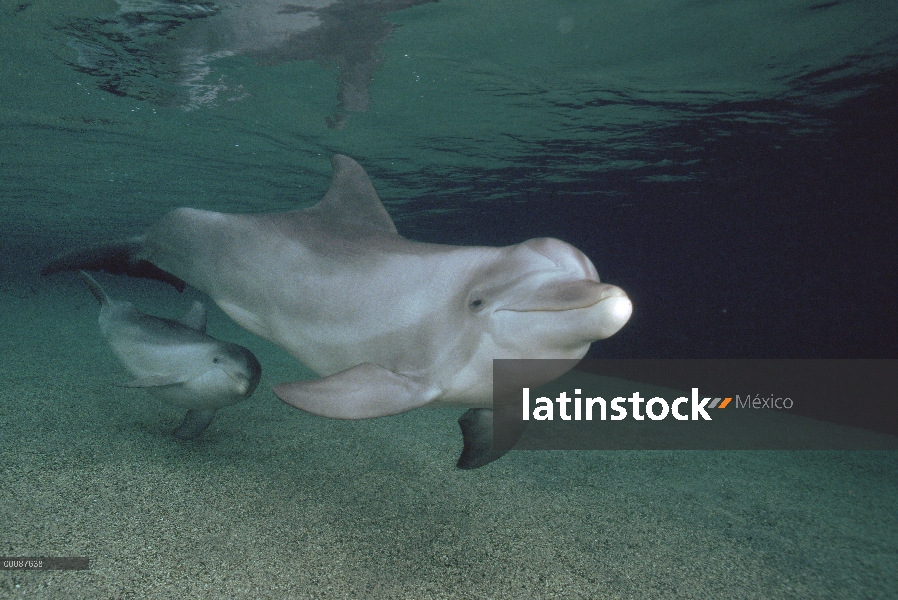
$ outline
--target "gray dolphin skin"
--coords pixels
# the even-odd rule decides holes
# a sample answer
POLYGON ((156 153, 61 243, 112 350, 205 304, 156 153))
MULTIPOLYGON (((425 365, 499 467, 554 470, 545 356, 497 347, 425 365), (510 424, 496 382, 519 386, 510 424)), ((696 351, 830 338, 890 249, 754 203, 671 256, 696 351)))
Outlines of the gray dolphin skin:
POLYGON ((357 419, 392 415, 427 405, 458 405, 469 409, 460 420, 465 446, 457 466, 475 469, 503 455, 492 449, 492 359, 537 358, 581 359, 593 342, 613 335, 630 319, 632 304, 621 288, 600 282, 595 267, 585 255, 560 239, 538 238, 507 247, 465 247, 414 242, 399 235, 362 166, 340 154, 332 158, 333 180, 323 199, 311 208, 271 214, 226 214, 186 208, 173 210, 141 236, 125 242, 64 254, 43 268, 43 274, 75 269, 96 269, 164 280, 180 288, 187 282, 209 295, 239 325, 276 344, 320 375, 321 379, 278 384, 273 390, 282 401, 305 411, 330 418, 357 419))
POLYGON ((146 389, 151 395, 173 406, 187 409, 183 423, 172 433, 180 439, 195 439, 207 428, 217 410, 237 403, 251 396, 260 379, 262 367, 251 351, 239 345, 218 340, 206 334, 206 309, 198 300, 186 315, 177 321, 160 318, 142 313, 129 302, 116 301, 109 298, 98 283, 81 270, 80 275, 101 306, 99 320, 101 332, 118 360, 134 378, 123 386, 146 389))

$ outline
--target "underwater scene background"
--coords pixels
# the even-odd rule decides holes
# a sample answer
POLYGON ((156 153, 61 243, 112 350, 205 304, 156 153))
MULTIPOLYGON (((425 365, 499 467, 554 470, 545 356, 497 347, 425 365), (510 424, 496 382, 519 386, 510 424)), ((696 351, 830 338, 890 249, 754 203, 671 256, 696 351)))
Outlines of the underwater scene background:
MULTIPOLYGON (((41 265, 67 248, 138 234, 172 208, 187 206, 227 212, 269 212, 313 205, 328 187, 331 154, 347 154, 365 167, 402 236, 444 244, 501 246, 547 235, 572 243, 593 260, 602 280, 626 289, 635 309, 628 325, 589 351, 595 358, 897 358, 895 234, 898 217, 898 4, 884 0, 834 1, 402 1, 218 2, 2 0, 0 4, 0 330, 0 453, 4 482, 0 496, 0 556, 90 556, 89 571, 0 571, 0 597, 88 598, 153 597, 708 598, 892 598, 898 593, 898 493, 894 452, 514 452, 481 470, 457 471, 459 410, 434 409, 356 423, 315 418, 283 404, 270 392, 274 383, 314 376, 282 351, 237 327, 213 306, 209 332, 251 348, 263 364, 263 379, 252 399, 222 411, 201 439, 184 443, 169 436, 181 415, 138 391, 113 386, 124 377, 99 335, 95 303, 75 276, 39 277, 41 265)), ((98 275, 111 296, 133 301, 149 314, 182 314, 199 293, 178 294, 158 283, 98 275)), ((868 428, 895 434, 894 415, 879 416, 868 428)))

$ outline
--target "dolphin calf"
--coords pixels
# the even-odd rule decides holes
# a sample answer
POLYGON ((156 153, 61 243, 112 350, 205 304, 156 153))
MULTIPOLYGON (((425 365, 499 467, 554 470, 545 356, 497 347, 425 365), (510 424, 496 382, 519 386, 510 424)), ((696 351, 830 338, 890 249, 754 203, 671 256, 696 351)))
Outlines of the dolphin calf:
POLYGON ((427 405, 451 404, 469 408, 459 421, 465 440, 458 467, 474 469, 502 455, 492 449, 492 362, 498 358, 583 358, 592 342, 614 335, 629 319, 633 305, 619 287, 600 282, 594 264, 573 246, 553 238, 540 238, 505 247, 465 247, 416 242, 400 236, 363 168, 349 157, 338 155, 332 158, 333 180, 322 201, 310 208, 270 214, 226 214, 182 207, 166 215, 145 234, 124 242, 65 254, 44 267, 43 274, 72 269, 96 269, 167 281, 180 289, 187 282, 208 294, 236 323, 278 345, 323 377, 317 380, 280 383, 273 392, 286 403, 313 414, 340 419, 356 419, 392 415, 427 405))
POLYGON ((80 275, 101 306, 99 320, 101 332, 118 360, 135 378, 123 385, 127 387, 144 388, 153 396, 171 405, 188 409, 184 420, 173 434, 180 439, 195 439, 207 428, 217 410, 244 400, 252 394, 260 379, 261 367, 253 353, 241 346, 218 340, 205 334, 206 309, 198 300, 186 315, 176 321, 156 317, 139 312, 130 302, 115 301, 109 298, 98 283, 81 270, 80 275))

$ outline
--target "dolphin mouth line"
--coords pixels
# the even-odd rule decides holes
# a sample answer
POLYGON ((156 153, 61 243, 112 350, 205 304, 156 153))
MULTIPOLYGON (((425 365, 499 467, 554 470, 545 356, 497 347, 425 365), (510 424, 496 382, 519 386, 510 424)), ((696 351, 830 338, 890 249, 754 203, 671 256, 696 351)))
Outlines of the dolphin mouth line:
POLYGON ((553 312, 557 313, 580 310, 587 308, 590 308, 601 302, 601 300, 592 304, 582 306, 563 308, 553 308, 549 307, 543 308, 529 308, 525 309, 505 308, 500 308, 495 310, 496 313, 501 312, 527 313, 544 312, 553 312))
POLYGON ((237 376, 231 373, 220 367, 216 366, 216 367, 237 384, 239 393, 244 393, 248 389, 248 385, 247 381, 241 379, 237 376))
POLYGON ((585 309, 594 307, 604 301, 616 299, 623 299, 627 298, 625 293, 618 294, 617 293, 604 296, 593 302, 575 306, 571 306, 563 308, 557 308, 549 306, 545 307, 525 308, 498 308, 493 312, 499 312, 503 311, 520 313, 537 312, 565 312, 585 309))

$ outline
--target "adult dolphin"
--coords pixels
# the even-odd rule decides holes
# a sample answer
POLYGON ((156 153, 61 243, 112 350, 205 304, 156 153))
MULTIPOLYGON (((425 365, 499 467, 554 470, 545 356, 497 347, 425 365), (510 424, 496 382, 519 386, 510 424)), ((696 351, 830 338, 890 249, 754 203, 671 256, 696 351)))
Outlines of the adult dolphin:
POLYGON ((633 305, 621 288, 599 282, 595 267, 583 253, 558 239, 540 238, 505 247, 462 247, 413 242, 399 235, 362 166, 340 154, 332 158, 334 173, 330 188, 317 206, 275 214, 237 215, 182 208, 171 212, 141 236, 127 242, 65 254, 46 266, 43 274, 69 269, 97 269, 166 281, 182 289, 185 281, 208 294, 237 324, 277 344, 323 377, 317 380, 278 384, 273 392, 285 402, 313 414, 342 419, 356 419, 392 415, 430 404, 452 404, 470 408, 460 420, 465 446, 457 466, 474 469, 502 455, 492 449, 492 360, 498 358, 582 358, 593 341, 611 336, 629 320, 633 305))
POLYGON ((217 410, 237 403, 249 397, 255 389, 261 377, 261 367, 255 355, 245 347, 216 339, 206 334, 206 310, 202 302, 195 302, 189 312, 176 321, 156 317, 137 310, 131 303, 111 299, 94 279, 80 270, 80 275, 101 306, 99 320, 101 332, 118 360, 134 378, 122 386, 144 389, 165 403, 187 410, 183 422, 172 434, 181 439, 196 439, 207 428, 217 410))

